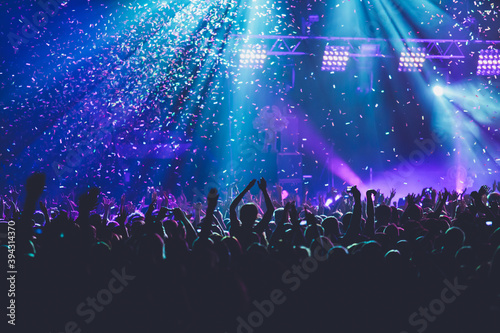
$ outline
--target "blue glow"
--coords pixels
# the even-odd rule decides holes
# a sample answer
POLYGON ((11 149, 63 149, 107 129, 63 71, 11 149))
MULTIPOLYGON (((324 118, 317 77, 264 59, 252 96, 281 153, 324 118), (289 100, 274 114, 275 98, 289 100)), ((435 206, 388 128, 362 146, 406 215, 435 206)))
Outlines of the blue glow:
POLYGON ((437 96, 442 96, 444 94, 444 90, 442 86, 437 85, 433 87, 433 93, 437 96))

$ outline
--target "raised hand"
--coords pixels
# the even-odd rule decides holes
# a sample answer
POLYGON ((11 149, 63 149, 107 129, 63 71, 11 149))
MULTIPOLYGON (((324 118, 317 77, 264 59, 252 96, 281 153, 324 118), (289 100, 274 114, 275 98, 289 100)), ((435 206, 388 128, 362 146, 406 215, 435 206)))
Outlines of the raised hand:
POLYGON ((305 214, 306 220, 308 225, 313 225, 317 224, 317 221, 315 217, 312 213, 308 211, 306 207, 304 207, 305 214))
POLYGON ((74 209, 78 206, 77 205, 71 198, 71 194, 68 194, 67 196, 63 194, 61 194, 62 202, 66 203, 68 206, 69 210, 76 210, 74 209))
MULTIPOLYGON (((373 199, 372 200, 372 201, 376 198, 377 192, 377 191, 373 189, 368 189, 370 190, 367 190, 366 194, 367 198, 373 199)), ((392 195, 392 192, 391 193, 392 195)))
POLYGON ((320 193, 318 196, 318 201, 320 206, 324 204, 325 203, 324 198, 320 193))
POLYGON ((351 187, 349 191, 353 196, 355 199, 359 199, 360 201, 361 196, 361 192, 359 190, 356 185, 355 185, 351 187))
POLYGON ((108 209, 113 206, 114 206, 115 202, 115 200, 116 199, 112 198, 103 197, 103 205, 104 209, 108 209))
POLYGON ((47 207, 46 206, 46 201, 44 200, 40 200, 39 203, 40 208, 42 212, 44 215, 45 219, 45 223, 47 224, 51 221, 48 219, 50 219, 47 207))
POLYGON ((249 191, 255 184, 257 181, 256 179, 252 179, 248 185, 246 186, 245 191, 249 191))
POLYGON ((445 188, 444 187, 443 200, 447 201, 445 200, 450 196, 450 192, 445 188))
POLYGON ((455 190, 454 189, 452 193, 451 193, 449 198, 453 201, 457 199, 459 195, 457 191, 455 190))
POLYGON ((159 210, 158 212, 157 219, 158 221, 162 221, 168 214, 171 210, 166 207, 162 206, 159 210))
POLYGON ((415 194, 413 193, 409 193, 406 197, 406 202, 408 206, 416 204, 415 203, 415 194))
POLYGON ((157 193, 154 189, 151 196, 151 202, 145 215, 145 222, 146 224, 150 224, 154 222, 152 214, 155 208, 157 201, 157 193))
POLYGON ((219 196, 217 189, 213 188, 211 188, 207 196, 207 203, 208 207, 207 208, 207 212, 211 211, 212 212, 214 211, 217 205, 218 200, 219 196))
POLYGON ((116 199, 112 198, 103 197, 103 208, 104 210, 103 219, 107 224, 107 221, 109 220, 110 208, 115 205, 115 200, 116 199))
POLYGON ((281 195, 283 188, 278 182, 276 185, 276 190, 279 195, 281 195))
POLYGON ((126 209, 125 206, 125 201, 126 197, 125 194, 122 194, 120 201, 120 205, 119 212, 118 216, 115 219, 115 221, 119 223, 119 225, 123 227, 125 223, 127 215, 126 209))
POLYGON ((157 208, 160 209, 163 205, 164 199, 162 195, 157 195, 157 208))
POLYGON ((415 203, 420 203, 423 197, 420 193, 419 195, 416 196, 414 200, 415 200, 415 203))
POLYGON ((19 195, 20 195, 20 191, 15 188, 16 187, 10 186, 9 190, 10 196, 12 200, 12 201, 17 203, 19 195))
POLYGON ((258 186, 261 191, 265 191, 267 187, 267 183, 265 179, 262 177, 258 183, 258 186))
MULTIPOLYGON (((145 196, 143 196, 139 204, 139 210, 146 206, 145 201, 146 200, 145 196)), ((125 194, 124 195, 123 193, 122 198, 124 201, 125 194)))
POLYGON ((156 204, 157 200, 158 200, 158 196, 156 190, 153 190, 152 193, 152 203, 155 204, 156 204))
MULTIPOLYGON (((374 232, 375 215, 374 204, 373 199, 376 198, 377 193, 378 192, 372 189, 371 189, 366 192, 367 200, 366 211, 367 217, 364 231, 366 235, 370 237, 373 236, 374 232)), ((389 205, 390 203, 390 198, 389 200, 389 205)))
POLYGON ((276 222, 280 225, 284 225, 288 219, 289 213, 291 209, 292 205, 290 202, 287 202, 285 205, 283 214, 281 220, 276 222))
POLYGON ((161 190, 161 197, 163 198, 162 202, 162 206, 168 207, 169 205, 169 196, 167 192, 163 190, 162 192, 161 190))
POLYGON ((432 200, 435 202, 437 194, 437 193, 436 189, 432 189, 431 196, 432 200))

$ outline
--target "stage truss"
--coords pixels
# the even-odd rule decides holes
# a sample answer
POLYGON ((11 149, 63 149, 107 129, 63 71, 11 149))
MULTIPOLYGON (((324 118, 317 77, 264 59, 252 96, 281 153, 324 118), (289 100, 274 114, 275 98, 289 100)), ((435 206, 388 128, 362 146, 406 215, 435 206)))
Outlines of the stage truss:
POLYGON ((358 45, 368 44, 380 46, 378 50, 384 50, 387 45, 401 45, 407 47, 421 47, 426 49, 428 53, 427 59, 436 59, 445 60, 466 58, 464 48, 473 45, 484 45, 484 47, 489 47, 500 44, 500 40, 466 40, 444 39, 391 39, 375 38, 353 37, 332 37, 310 36, 293 36, 271 35, 232 35, 232 37, 238 40, 242 40, 247 43, 257 43, 264 40, 271 46, 267 53, 268 56, 297 56, 310 55, 311 53, 306 50, 305 41, 312 40, 341 43, 349 47, 349 56, 353 58, 368 57, 376 57, 391 58, 395 56, 394 54, 386 51, 380 51, 373 53, 366 53, 360 52, 358 45))

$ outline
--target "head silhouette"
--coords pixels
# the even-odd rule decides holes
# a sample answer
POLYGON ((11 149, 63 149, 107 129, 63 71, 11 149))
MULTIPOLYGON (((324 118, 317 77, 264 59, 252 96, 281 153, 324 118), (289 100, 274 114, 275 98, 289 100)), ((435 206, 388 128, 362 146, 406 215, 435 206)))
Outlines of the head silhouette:
POLYGON ((443 243, 443 250, 447 252, 455 254, 463 245, 465 240, 465 235, 464 233, 460 228, 456 227, 450 227, 446 232, 444 236, 443 243))
POLYGON ((392 215, 392 211, 390 207, 385 205, 380 205, 375 208, 375 218, 378 223, 378 225, 387 225, 390 221, 392 215))
POLYGON ((248 226, 252 227, 255 222, 257 218, 258 212, 256 205, 252 203, 248 203, 248 204, 243 205, 240 210, 240 218, 243 225, 244 226, 248 226))

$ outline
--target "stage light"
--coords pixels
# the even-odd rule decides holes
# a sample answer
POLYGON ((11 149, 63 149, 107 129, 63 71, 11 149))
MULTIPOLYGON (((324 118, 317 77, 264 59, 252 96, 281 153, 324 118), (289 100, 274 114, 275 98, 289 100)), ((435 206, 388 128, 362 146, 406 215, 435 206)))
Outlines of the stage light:
POLYGON ((479 51, 479 56, 477 70, 477 75, 483 76, 494 75, 500 75, 500 55, 498 49, 486 49, 479 51))
POLYGON ((423 65, 427 56, 425 52, 425 48, 412 48, 401 52, 400 60, 399 62, 398 71, 409 72, 421 72, 423 68, 423 65))
POLYGON ((440 86, 438 85, 433 87, 433 93, 437 96, 442 96, 444 92, 444 89, 440 86))
POLYGON ((323 57, 321 71, 345 71, 346 66, 349 59, 349 52, 348 47, 342 46, 334 46, 326 45, 323 57))
POLYGON ((255 44, 245 44, 240 51, 239 58, 239 68, 263 68, 264 63, 267 58, 267 52, 263 45, 255 44))

